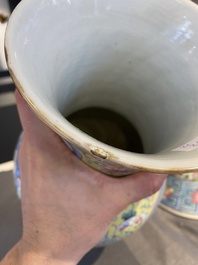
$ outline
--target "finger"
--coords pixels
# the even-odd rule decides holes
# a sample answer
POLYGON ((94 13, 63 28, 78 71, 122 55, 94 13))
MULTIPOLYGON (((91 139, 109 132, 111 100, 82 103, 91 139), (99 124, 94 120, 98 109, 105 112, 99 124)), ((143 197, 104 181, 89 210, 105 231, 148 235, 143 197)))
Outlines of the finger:
POLYGON ((17 107, 18 109, 21 122, 24 132, 32 141, 34 141, 42 138, 42 140, 48 139, 48 137, 54 137, 55 133, 37 117, 16 89, 15 95, 17 103, 17 107))
POLYGON ((112 200, 117 204, 120 209, 121 210, 128 206, 131 203, 138 201, 151 195, 155 193, 159 190, 167 176, 168 175, 161 174, 157 174, 145 172, 139 172, 127 177, 125 177, 121 179, 114 179, 115 181, 109 185, 106 185, 105 187, 110 195, 112 200))

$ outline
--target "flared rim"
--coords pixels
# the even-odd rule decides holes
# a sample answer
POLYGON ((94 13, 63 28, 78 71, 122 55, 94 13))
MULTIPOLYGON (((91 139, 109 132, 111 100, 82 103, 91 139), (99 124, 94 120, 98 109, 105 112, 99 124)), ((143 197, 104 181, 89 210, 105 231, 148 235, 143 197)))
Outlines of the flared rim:
MULTIPOLYGON (((87 150, 91 154, 102 159, 111 161, 113 163, 117 163, 129 169, 135 169, 145 171, 160 173, 177 173, 177 174, 198 171, 198 158, 189 158, 177 159, 177 153, 175 153, 175 159, 166 158, 163 154, 139 154, 121 150, 107 145, 82 132, 64 119, 64 123, 60 116, 58 116, 51 118, 49 108, 44 103, 41 109, 40 98, 36 95, 32 95, 31 91, 32 87, 28 84, 28 80, 22 74, 19 68, 17 68, 11 51, 14 49, 13 37, 17 31, 19 17, 22 16, 26 9, 34 1, 22 1, 12 13, 6 32, 5 43, 5 52, 8 68, 11 76, 19 92, 38 117, 60 136, 70 142, 87 150)), ((193 2, 189 4, 193 4, 193 9, 195 5, 193 2)))

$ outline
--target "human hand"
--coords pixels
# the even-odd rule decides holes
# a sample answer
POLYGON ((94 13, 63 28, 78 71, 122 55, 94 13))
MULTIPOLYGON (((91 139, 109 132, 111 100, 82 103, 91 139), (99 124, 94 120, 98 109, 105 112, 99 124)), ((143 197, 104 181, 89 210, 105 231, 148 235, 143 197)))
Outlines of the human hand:
POLYGON ((107 176, 89 167, 76 157, 63 142, 60 137, 35 116, 20 95, 16 92, 17 103, 24 132, 19 157, 21 175, 23 226, 23 234, 22 238, 14 249, 7 257, 2 265, 11 264, 5 262, 17 256, 20 264, 55 264, 76 264, 84 255, 87 252, 99 242, 107 231, 109 225, 113 218, 131 203, 137 201, 154 193, 160 188, 166 176, 157 174, 147 173, 138 173, 119 179, 115 179, 107 176))

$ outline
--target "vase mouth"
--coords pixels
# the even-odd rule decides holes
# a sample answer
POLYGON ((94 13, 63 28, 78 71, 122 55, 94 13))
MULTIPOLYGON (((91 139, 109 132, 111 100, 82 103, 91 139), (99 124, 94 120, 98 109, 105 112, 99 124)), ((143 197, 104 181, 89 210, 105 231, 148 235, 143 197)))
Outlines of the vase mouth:
MULTIPOLYGON (((150 149, 148 141, 152 141, 152 148, 150 153, 141 154, 125 151, 105 144, 80 131, 66 120, 61 113, 64 109, 61 102, 61 96, 57 96, 53 88, 48 92, 46 87, 52 86, 55 84, 52 79, 47 85, 46 77, 43 77, 41 71, 36 72, 35 69, 40 67, 41 62, 36 64, 36 61, 41 54, 43 62, 54 55, 39 53, 38 48, 38 43, 46 40, 47 36, 41 35, 41 31, 38 31, 39 37, 34 39, 33 36, 37 30, 39 25, 44 28, 47 34, 51 37, 46 28, 50 20, 58 17, 52 17, 52 8, 56 16, 63 6, 66 12, 70 8, 70 13, 77 16, 84 16, 81 22, 87 23, 85 28, 89 25, 85 20, 92 16, 95 29, 101 30, 102 17, 104 17, 108 23, 105 29, 113 27, 114 30, 109 31, 116 40, 118 34, 118 40, 121 40, 121 36, 127 40, 119 43, 123 48, 131 37, 124 35, 122 30, 131 24, 131 20, 125 20, 123 13, 117 13, 119 8, 122 7, 124 12, 128 12, 127 15, 132 11, 132 4, 128 5, 128 1, 117 1, 109 2, 109 6, 105 5, 106 1, 95 1, 87 0, 85 4, 86 8, 81 6, 74 5, 80 1, 69 1, 63 0, 58 3, 53 1, 33 1, 27 0, 21 2, 14 11, 10 19, 6 33, 5 46, 5 50, 9 71, 20 93, 37 115, 60 136, 67 141, 74 145, 87 150, 90 154, 103 160, 108 160, 122 165, 128 168, 140 170, 164 173, 175 173, 190 172, 198 170, 198 146, 196 147, 197 140, 196 129, 198 130, 198 124, 195 124, 196 116, 198 112, 196 105, 198 101, 198 92, 196 88, 198 81, 194 68, 198 63, 196 45, 197 41, 192 32, 198 31, 198 27, 192 22, 197 21, 196 16, 198 11, 195 7, 194 3, 187 4, 186 0, 180 2, 174 1, 161 1, 157 4, 152 1, 147 1, 144 8, 141 7, 142 3, 134 3, 135 7, 132 16, 137 18, 138 26, 142 27, 143 19, 142 12, 147 15, 153 13, 157 10, 168 16, 165 10, 174 7, 172 12, 176 12, 174 17, 168 24, 166 19, 160 19, 161 14, 148 20, 154 31, 150 31, 147 36, 134 28, 132 33, 134 33, 134 41, 141 36, 142 40, 151 40, 151 36, 155 35, 159 30, 159 38, 170 42, 167 45, 175 52, 173 54, 178 61, 175 65, 177 71, 182 60, 180 75, 183 79, 178 84, 175 80, 172 84, 175 88, 174 92, 178 94, 174 98, 180 106, 178 111, 174 106, 173 102, 170 104, 166 102, 175 113, 174 121, 176 122, 178 116, 180 121, 178 126, 181 136, 178 136, 178 142, 176 142, 177 136, 177 129, 172 130, 173 122, 171 127, 169 124, 165 133, 166 120, 170 119, 171 114, 163 115, 161 119, 163 124, 163 129, 159 136, 155 131, 158 129, 156 124, 160 122, 159 111, 163 108, 163 112, 168 110, 161 104, 157 103, 157 95, 154 101, 158 110, 157 113, 153 107, 153 111, 149 112, 152 106, 149 95, 145 98, 142 93, 138 99, 142 106, 140 110, 143 114, 144 107, 149 105, 149 109, 145 113, 145 118, 148 112, 153 115, 153 120, 156 119, 155 123, 151 118, 152 130, 148 133, 149 137, 145 135, 144 129, 145 125, 135 120, 140 132, 142 133, 146 148, 150 149), (109 21, 109 16, 112 20, 118 17, 123 24, 123 28, 118 32, 117 29, 118 25, 112 26, 109 21), (181 89, 183 96, 179 99, 180 95, 176 86, 181 86, 184 82, 189 88, 192 96, 187 95, 186 91, 181 89), (186 18, 183 17, 184 6, 186 9, 186 18), (140 99, 144 97, 146 102, 142 104, 140 99), (186 96, 188 97, 187 103, 183 103, 186 96), (184 114, 178 114, 184 108, 184 114), (37 83, 42 79, 42 86, 37 83), (184 145, 187 145, 187 148, 182 150, 184 145), (193 145, 195 147, 190 149, 189 145, 193 145), (99 6, 92 6, 94 2, 99 6), (170 141, 170 146, 165 143, 170 141), (170 135, 167 138, 164 134, 170 135), (46 14, 51 14, 50 18, 46 14), (32 77, 32 72, 36 73, 32 77), (155 147, 155 137, 157 143, 155 147), (175 53, 178 48, 179 52, 175 53), (34 51, 31 47, 35 47, 34 51), (45 96, 49 98, 45 100, 45 96), (190 68, 187 73, 187 68, 190 68), (191 69, 194 72, 190 73, 191 69), (186 77, 183 76, 186 72, 186 77), (129 5, 128 9, 125 7, 129 5), (151 3, 153 6, 151 9, 151 3)), ((151 54, 156 47, 159 52, 159 42, 157 47, 155 43, 156 39, 153 37, 153 43, 151 41, 145 46, 140 47, 141 52, 139 56, 135 61, 139 63, 141 56, 144 52, 152 58, 147 65, 148 72, 143 73, 149 81, 148 86, 152 87, 151 81, 157 74, 151 75, 148 68, 151 61, 155 66, 159 64, 158 53, 151 54)), ((73 31, 74 36, 76 33, 75 42, 82 31, 77 30, 81 26, 73 24, 71 16, 71 22, 69 35, 73 31)), ((70 65, 67 70, 68 74, 77 57, 77 52, 82 56, 81 46, 79 50, 75 50, 75 53, 70 61, 70 65)), ((162 57, 165 61, 166 54, 164 45, 160 54, 163 55, 160 59, 164 67, 168 67, 174 60, 168 62, 163 64, 162 57)), ((140 91, 141 82, 143 75, 138 78, 136 74, 136 87, 134 91, 140 91)), ((171 100, 171 92, 165 92, 165 86, 160 89, 164 92, 160 94, 161 99, 165 96, 171 100)), ((74 107, 73 96, 70 92, 71 108, 71 113, 74 107)), ((99 42, 105 41, 105 46, 110 42, 106 40, 108 33, 105 38, 101 35, 102 41, 98 38, 99 42)), ((114 50, 119 54, 120 51, 117 46, 118 42, 114 41, 114 50)), ((82 43, 88 31, 80 35, 82 43)), ((111 79, 116 79, 116 74, 121 74, 117 69, 111 79)), ((110 79, 105 76, 105 85, 110 83, 110 79)), ((70 38, 71 42, 67 47, 70 49, 73 43, 72 35, 70 38)), ((99 55, 94 63, 100 66, 99 55)), ((173 75, 171 67, 164 70, 169 70, 169 76, 173 75)), ((47 77, 52 78, 52 70, 49 70, 47 77)), ((115 58, 119 61, 119 55, 115 55, 113 59, 115 64, 115 58)), ((87 54, 91 57, 90 52, 93 47, 90 46, 87 54)), ((164 82, 168 82, 169 78, 162 77, 164 82)), ((53 20, 52 29, 55 28, 56 21, 53 20)), ((56 55, 56 62, 58 64, 60 60, 56 55)), ((151 95, 155 95, 156 90, 152 90, 151 95)), ((95 30, 94 35, 97 39, 97 30, 95 30)), ((99 81, 96 77, 93 82, 97 83, 99 81)), ((125 81, 126 92, 128 88, 126 83, 130 81, 125 81)), ((130 59, 127 61, 129 66, 132 62, 130 59)), ((97 98, 90 98, 97 103, 97 98)), ((86 61, 82 68, 86 69, 86 61)), ((88 68, 87 73, 94 66, 88 68)), ((155 86, 161 84, 156 81, 155 86)), ((133 72, 129 69, 124 72, 133 72)), ((106 52, 105 57, 110 54, 106 52)), ((81 63, 84 60, 81 56, 81 63)), ((108 70, 108 63, 105 68, 108 70)), ((59 38, 62 34, 60 30, 59 38)), ((179 78, 179 74, 174 79, 179 78)), ((123 100, 128 100, 126 96, 123 100)), ((104 102, 103 97, 100 102, 104 102)), ((124 110, 127 114, 128 109, 124 110)), ((48 70, 51 67, 46 66, 48 70)), ((161 72, 156 72, 162 74, 163 68, 161 72)), ((62 12, 60 16, 64 16, 62 12)), ((59 42, 55 42, 57 46, 59 42)), ((110 50, 108 46, 106 50, 110 50)), ((81 30, 85 29, 82 26, 81 30)), ((77 71, 77 66, 74 70, 77 71)), ((100 89, 97 93, 100 94, 100 89)), ((85 102, 85 97, 82 98, 85 102)), ((91 37, 93 38, 93 31, 91 37)), ((67 58, 65 56, 65 63, 67 58)), ((135 44, 138 46, 138 42, 135 44)), ((126 50, 130 48, 126 47, 126 50)), ((141 64, 140 70, 143 64, 141 64)), ((108 102, 103 104, 109 104, 108 102)))

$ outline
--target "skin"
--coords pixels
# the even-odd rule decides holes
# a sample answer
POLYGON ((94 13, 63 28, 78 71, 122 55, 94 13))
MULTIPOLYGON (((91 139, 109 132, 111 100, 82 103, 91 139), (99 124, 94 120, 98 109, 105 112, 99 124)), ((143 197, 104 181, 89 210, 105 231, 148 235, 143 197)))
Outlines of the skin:
POLYGON ((134 174, 120 179, 111 178, 95 170, 90 168, 77 158, 73 154, 57 135, 34 115, 17 91, 16 93, 17 103, 24 134, 19 156, 19 160, 21 172, 22 197, 23 234, 21 239, 7 255, 0 264, 3 265, 31 265, 58 264, 71 265, 77 264, 82 257, 99 242, 106 232, 111 221, 115 216, 131 203, 137 201, 154 193, 160 188, 166 176, 164 175, 143 172, 134 174))

